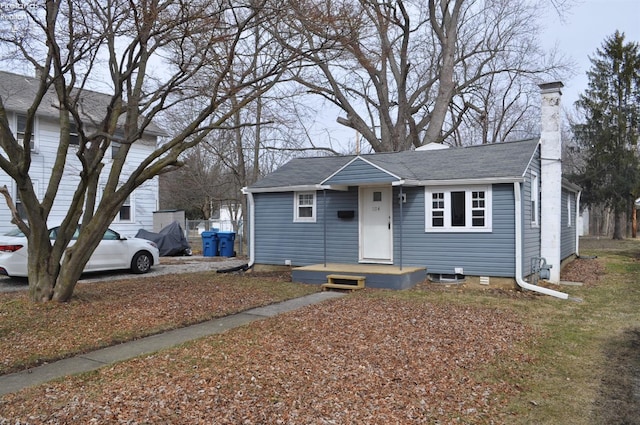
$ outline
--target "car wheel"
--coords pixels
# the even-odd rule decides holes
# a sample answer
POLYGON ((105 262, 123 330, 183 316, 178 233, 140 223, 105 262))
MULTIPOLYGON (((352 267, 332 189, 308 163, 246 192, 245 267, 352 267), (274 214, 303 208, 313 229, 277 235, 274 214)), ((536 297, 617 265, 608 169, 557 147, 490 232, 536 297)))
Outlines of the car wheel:
POLYGON ((150 270, 152 263, 152 259, 149 253, 145 252, 139 252, 135 254, 132 260, 131 267, 131 271, 136 274, 141 274, 146 273, 150 270))

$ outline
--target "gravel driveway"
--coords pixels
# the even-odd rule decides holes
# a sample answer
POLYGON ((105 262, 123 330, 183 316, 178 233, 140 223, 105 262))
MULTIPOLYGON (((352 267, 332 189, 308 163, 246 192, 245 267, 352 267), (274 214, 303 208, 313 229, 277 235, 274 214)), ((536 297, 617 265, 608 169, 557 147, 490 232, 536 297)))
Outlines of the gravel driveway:
MULTIPOLYGON (((99 273, 91 273, 83 275, 79 282, 84 283, 123 279, 138 278, 147 278, 161 275, 196 272, 233 268, 247 263, 247 259, 243 258, 206 257, 195 255, 194 256, 176 257, 161 257, 160 264, 153 266, 150 272, 142 275, 134 275, 127 271, 119 271, 99 273)), ((28 282, 26 278, 15 278, 4 276, 0 276, 0 292, 7 292, 24 290, 28 290, 28 282)))

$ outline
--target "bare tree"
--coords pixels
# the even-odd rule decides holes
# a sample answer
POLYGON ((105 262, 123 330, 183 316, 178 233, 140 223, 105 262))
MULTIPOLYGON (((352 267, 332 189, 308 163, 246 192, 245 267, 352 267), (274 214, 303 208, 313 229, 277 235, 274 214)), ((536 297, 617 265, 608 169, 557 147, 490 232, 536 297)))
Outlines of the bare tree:
MULTIPOLYGON (((470 0, 430 0, 426 1, 400 0, 383 2, 376 0, 289 0, 287 29, 275 28, 283 42, 297 44, 288 46, 295 51, 302 42, 310 48, 303 61, 306 67, 296 68, 295 79, 312 93, 323 97, 340 108, 346 116, 338 118, 338 122, 358 131, 375 151, 401 151, 432 142, 441 142, 456 131, 473 112, 479 117, 488 114, 487 96, 494 96, 499 76, 506 76, 501 88, 510 94, 499 94, 507 103, 515 100, 522 84, 519 79, 535 79, 563 69, 559 62, 548 60, 536 45, 538 13, 536 3, 505 0, 486 2, 470 0), (486 87, 488 82, 494 82, 492 91, 486 87)), ((494 137, 486 127, 486 141, 499 139, 504 130, 493 129, 494 137)))
POLYGON ((20 198, 26 210, 28 224, 14 213, 14 220, 29 238, 28 269, 31 298, 36 301, 69 301, 82 270, 114 216, 134 189, 158 175, 180 165, 179 155, 198 144, 214 130, 225 126, 236 112, 268 90, 278 81, 291 56, 283 52, 273 55, 274 44, 267 41, 256 47, 266 52, 258 69, 253 49, 248 55, 242 41, 269 16, 265 1, 243 1, 115 0, 47 0, 43 8, 22 10, 26 17, 23 28, 0 28, 0 46, 7 57, 29 63, 37 69, 40 76, 37 93, 28 111, 23 145, 17 141, 10 130, 6 112, 0 98, 0 167, 15 180, 20 198), (38 201, 30 177, 30 150, 25 148, 33 136, 35 118, 44 98, 53 94, 57 100, 60 113, 60 139, 54 168, 43 200, 38 201), (140 142, 155 120, 168 110, 179 107, 186 102, 198 105, 190 121, 132 169, 125 166, 131 146, 140 142), (72 122, 77 127, 79 140, 76 156, 80 167, 78 184, 57 238, 52 246, 48 236, 47 219, 60 185, 69 149, 69 129, 72 122), (106 105, 98 103, 87 87, 90 82, 107 79, 110 91, 106 105), (105 165, 105 153, 113 143, 120 143, 120 149, 109 165, 105 165), (108 175, 101 197, 97 196, 100 173, 108 175), (69 242, 79 223, 83 226, 78 239, 71 247, 69 242))
POLYGON ((474 92, 470 92, 459 96, 466 105, 474 105, 466 110, 455 99, 450 105, 450 116, 460 123, 448 139, 448 143, 457 146, 464 146, 474 144, 481 144, 498 143, 513 140, 520 140, 539 135, 539 102, 535 96, 539 91, 537 84, 514 75, 490 75, 485 79, 485 83, 474 92))
POLYGON ((161 196, 160 203, 162 209, 179 208, 187 211, 187 217, 209 220, 213 215, 226 194, 228 185, 224 170, 220 163, 211 154, 210 150, 206 148, 206 144, 201 144, 183 154, 180 160, 184 165, 172 172, 161 175, 161 196))
MULTIPOLYGON (((338 154, 335 150, 325 146, 314 146, 314 140, 306 131, 305 125, 313 121, 313 109, 304 104, 295 85, 283 83, 257 98, 235 113, 226 125, 210 133, 197 148, 182 155, 183 167, 162 177, 163 197, 162 208, 180 208, 197 213, 197 218, 209 219, 214 210, 210 206, 227 205, 233 217, 233 225, 240 223, 246 210, 245 199, 240 190, 254 183, 257 179, 270 172, 292 157, 311 152, 322 152, 328 154, 338 154), (167 204, 166 198, 171 198, 171 203, 167 204)), ((164 127, 174 133, 190 119, 191 107, 178 111, 174 111, 164 127)), ((252 42, 257 46, 260 33, 256 27, 252 42)))

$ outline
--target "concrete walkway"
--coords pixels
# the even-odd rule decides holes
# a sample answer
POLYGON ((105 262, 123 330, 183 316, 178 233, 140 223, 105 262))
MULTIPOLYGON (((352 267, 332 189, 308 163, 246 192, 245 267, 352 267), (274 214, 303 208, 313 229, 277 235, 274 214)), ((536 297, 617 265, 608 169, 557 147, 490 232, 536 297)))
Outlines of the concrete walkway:
POLYGON ((54 362, 16 373, 0 376, 0 396, 66 376, 95 370, 108 365, 168 348, 193 340, 207 336, 222 333, 228 330, 256 321, 271 317, 330 299, 341 297, 345 293, 333 292, 321 292, 262 307, 252 309, 236 314, 155 335, 54 362))

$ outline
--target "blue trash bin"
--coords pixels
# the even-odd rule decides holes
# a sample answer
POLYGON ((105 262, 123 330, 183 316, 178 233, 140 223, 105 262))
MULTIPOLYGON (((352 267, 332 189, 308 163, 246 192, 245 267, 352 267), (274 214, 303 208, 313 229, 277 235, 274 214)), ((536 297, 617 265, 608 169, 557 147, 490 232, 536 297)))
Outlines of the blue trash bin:
POLYGON ((201 235, 202 239, 203 246, 202 253, 203 251, 203 256, 208 257, 218 256, 218 244, 217 229, 213 229, 210 231, 203 231, 201 235))
POLYGON ((234 249, 235 233, 233 232, 218 232, 217 236, 218 238, 218 248, 220 256, 229 257, 234 257, 235 255, 234 249))

